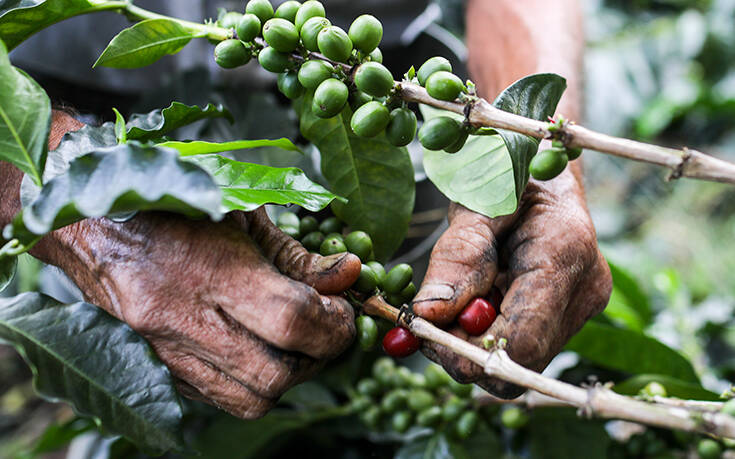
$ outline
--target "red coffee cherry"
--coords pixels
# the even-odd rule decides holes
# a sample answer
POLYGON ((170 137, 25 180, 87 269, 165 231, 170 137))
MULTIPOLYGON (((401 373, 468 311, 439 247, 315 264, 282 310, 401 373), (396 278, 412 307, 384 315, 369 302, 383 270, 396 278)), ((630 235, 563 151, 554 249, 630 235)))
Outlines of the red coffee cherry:
POLYGON ((415 352, 419 349, 420 343, 419 339, 408 330, 402 327, 395 327, 387 332, 382 341, 383 348, 386 353, 392 357, 399 358, 407 357, 415 352))
POLYGON ((496 310, 488 301, 483 298, 476 298, 459 314, 458 321, 462 328, 469 334, 473 336, 478 336, 485 332, 490 326, 496 318, 496 310))

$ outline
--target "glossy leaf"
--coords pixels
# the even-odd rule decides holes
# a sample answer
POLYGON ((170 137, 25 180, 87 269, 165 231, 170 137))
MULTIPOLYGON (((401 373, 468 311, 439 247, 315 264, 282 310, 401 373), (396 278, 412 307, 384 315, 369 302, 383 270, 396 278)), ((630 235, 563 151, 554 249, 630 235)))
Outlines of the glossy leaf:
POLYGON ((621 371, 633 374, 657 374, 669 376, 688 382, 698 383, 699 380, 690 362, 678 352, 650 337, 638 332, 618 328, 590 320, 567 344, 566 349, 577 352, 580 356, 602 367, 621 371))
POLYGON ((32 178, 39 185, 47 153, 47 146, 51 117, 50 100, 44 91, 32 78, 11 65, 5 45, 0 40, 0 161, 10 162, 32 178))
POLYGON ((65 305, 38 293, 27 293, 11 298, 0 299, 0 339, 14 346, 33 369, 35 389, 50 401, 67 401, 81 415, 94 417, 107 432, 124 436, 150 452, 159 453, 172 449, 181 449, 182 441, 179 433, 182 411, 169 371, 154 355, 147 343, 127 326, 113 318, 95 306, 85 303, 65 305))
POLYGON ((630 378, 615 385, 612 389, 616 392, 625 395, 636 395, 649 383, 654 381, 660 383, 666 388, 667 396, 688 399, 717 401, 721 400, 720 395, 703 388, 700 384, 681 380, 666 375, 642 374, 630 378))
POLYGON ((100 8, 99 3, 88 0, 0 0, 0 40, 4 41, 10 50, 12 49, 35 33, 51 25, 71 17, 81 14, 92 12, 100 8))
POLYGON ((179 142, 181 141, 168 141, 157 144, 158 146, 172 148, 178 150, 181 156, 189 156, 202 155, 247 149, 265 147, 275 147, 285 150, 303 152, 287 138, 280 138, 271 140, 267 139, 253 140, 244 140, 218 143, 201 141, 179 142))
POLYGON ((302 170, 295 168, 278 168, 236 161, 219 155, 189 156, 186 161, 194 163, 209 173, 223 193, 222 212, 237 210, 251 211, 265 204, 295 204, 312 211, 321 210, 337 197, 326 189, 308 179, 302 170))
POLYGON ((306 94, 298 106, 300 113, 300 128, 304 137, 314 143, 321 153, 321 169, 333 192, 348 199, 347 204, 336 201, 331 205, 335 215, 347 223, 355 230, 362 230, 369 233, 374 243, 375 257, 380 260, 387 260, 400 245, 405 236, 414 205, 415 189, 413 168, 407 149, 390 145, 383 134, 373 138, 362 138, 355 136, 349 125, 352 113, 347 105, 341 114, 329 119, 318 118, 311 111, 311 94, 306 94))
POLYGON ((167 55, 176 54, 188 44, 198 34, 183 26, 180 21, 164 18, 158 18, 144 20, 122 31, 114 37, 95 63, 93 67, 102 66, 116 68, 135 68, 147 66, 167 55))
MULTIPOLYGON (((4 291, 8 287, 12 281, 15 275, 17 268, 17 257, 4 256, 0 258, 0 292, 4 291)), ((0 237, 0 248, 5 243, 0 237)))
MULTIPOLYGON (((558 103, 566 87, 566 80, 559 75, 547 73, 527 76, 517 81, 504 90, 492 104, 501 110, 537 120, 545 120, 550 116, 554 115, 558 103)), ((515 181, 516 196, 519 200, 529 179, 529 172, 528 168, 531 160, 538 150, 539 141, 532 137, 501 129, 497 129, 510 151, 515 181)))
POLYGON ((633 309, 640 318, 643 325, 646 326, 650 324, 652 318, 652 314, 649 296, 643 290, 639 283, 631 273, 622 267, 612 262, 608 262, 612 276, 614 289, 618 291, 628 306, 633 309))
POLYGON ((395 454, 394 459, 441 459, 454 457, 450 450, 450 444, 444 434, 440 433, 418 438, 403 445, 395 454))
MULTIPOLYGON (((474 211, 490 217, 509 214, 515 211, 517 203, 512 162, 505 143, 500 136, 471 136, 461 150, 453 155, 440 151, 424 150, 424 168, 427 175, 440 191, 450 199, 474 211)), ((459 115, 423 105, 420 108, 425 121, 438 116, 451 116, 461 120, 459 115)))
POLYGON ((579 417, 574 409, 566 408, 537 408, 532 411, 531 419, 527 427, 530 440, 530 458, 557 458, 574 459, 603 458, 607 457, 607 451, 610 440, 602 421, 583 419, 579 417))
POLYGON ((127 124, 128 129, 127 140, 141 140, 139 141, 157 139, 171 131, 204 119, 224 117, 232 121, 232 115, 220 105, 209 104, 203 108, 196 106, 190 106, 177 102, 172 102, 170 106, 166 108, 152 111, 147 114, 137 114, 130 117, 127 124))
POLYGON ((36 200, 14 219, 11 227, 13 236, 24 240, 32 234, 41 235, 85 218, 141 210, 162 210, 176 212, 191 216, 209 215, 215 221, 222 217, 221 209, 222 195, 210 175, 194 164, 180 160, 176 151, 157 147, 144 146, 136 142, 129 142, 123 145, 99 149, 74 159, 70 164, 68 170, 45 184, 36 200))

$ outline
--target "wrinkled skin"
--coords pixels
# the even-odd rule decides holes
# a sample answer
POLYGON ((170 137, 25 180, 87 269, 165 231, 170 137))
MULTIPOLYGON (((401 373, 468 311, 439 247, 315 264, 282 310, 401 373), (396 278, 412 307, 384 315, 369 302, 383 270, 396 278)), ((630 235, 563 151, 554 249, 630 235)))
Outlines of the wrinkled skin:
MULTIPOLYGON (((310 377, 328 360, 342 352, 353 340, 355 335, 353 309, 344 299, 331 295, 347 289, 358 278, 361 263, 353 254, 338 254, 327 258, 310 254, 298 243, 274 227, 263 209, 251 213, 233 212, 222 222, 192 221, 173 214, 142 213, 127 223, 116 223, 104 218, 87 220, 52 233, 37 246, 33 254, 43 260, 60 267, 80 288, 88 301, 100 306, 142 335, 174 375, 182 394, 217 406, 239 417, 254 418, 264 415, 287 389, 310 377)), ((78 122, 55 111, 50 147, 56 146, 64 132, 82 127, 78 122)), ((7 164, 1 164, 0 179, 8 180, 16 194, 21 175, 7 164)), ((14 199, 3 200, 0 223, 6 223, 20 204, 14 199)))

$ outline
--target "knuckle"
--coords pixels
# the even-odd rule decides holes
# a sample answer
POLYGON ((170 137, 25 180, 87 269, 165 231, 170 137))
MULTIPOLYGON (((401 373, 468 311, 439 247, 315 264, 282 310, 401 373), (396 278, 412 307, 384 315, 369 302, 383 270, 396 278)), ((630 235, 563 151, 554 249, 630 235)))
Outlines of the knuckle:
POLYGON ((304 337, 312 333, 318 326, 317 322, 319 318, 316 313, 318 310, 318 306, 320 300, 319 296, 314 289, 304 285, 303 287, 299 287, 297 291, 293 291, 288 295, 281 295, 279 301, 283 304, 282 310, 277 319, 275 325, 275 335, 279 345, 286 349, 294 349, 304 343, 304 337))

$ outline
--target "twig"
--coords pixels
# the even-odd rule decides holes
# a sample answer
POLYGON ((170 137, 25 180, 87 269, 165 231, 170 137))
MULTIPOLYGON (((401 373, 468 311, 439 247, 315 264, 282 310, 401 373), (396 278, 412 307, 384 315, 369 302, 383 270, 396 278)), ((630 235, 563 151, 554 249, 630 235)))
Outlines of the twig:
MULTIPOLYGON (((414 317, 409 321, 402 320, 401 324, 419 337, 442 345, 456 353, 483 367, 485 374, 535 391, 566 403, 579 409, 581 413, 602 418, 622 419, 665 428, 712 434, 720 437, 735 438, 735 418, 718 412, 706 411, 682 404, 676 405, 671 403, 671 399, 644 401, 618 394, 600 384, 586 388, 581 388, 540 374, 515 363, 501 347, 496 346, 488 352, 440 329, 420 317, 414 317)), ((363 303, 364 312, 395 322, 398 317, 398 310, 389 305, 379 296, 373 296, 363 303)))

